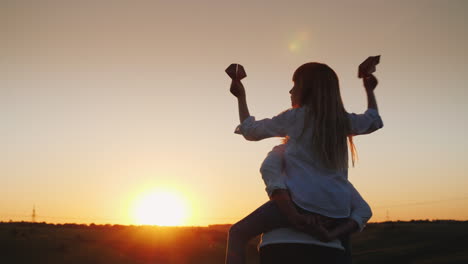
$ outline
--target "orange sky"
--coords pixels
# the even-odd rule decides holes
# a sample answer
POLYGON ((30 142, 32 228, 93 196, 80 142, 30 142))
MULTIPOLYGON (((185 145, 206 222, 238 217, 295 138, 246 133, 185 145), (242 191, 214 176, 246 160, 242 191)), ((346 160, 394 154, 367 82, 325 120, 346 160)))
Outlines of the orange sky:
POLYGON ((268 1, 45 1, 1 1, 0 6, 0 121, 0 220, 29 220, 32 208, 35 203, 39 221, 132 224, 133 201, 142 193, 154 189, 172 190, 184 197, 191 210, 186 225, 201 225, 235 222, 268 199, 258 170, 266 153, 280 141, 272 138, 261 142, 248 142, 233 132, 238 120, 236 100, 228 93, 230 80, 223 70, 232 62, 243 63, 248 75, 245 81, 251 113, 259 118, 272 116, 288 108, 292 73, 301 63, 319 61, 329 64, 339 75, 343 98, 348 112, 365 111, 366 101, 360 80, 356 77, 358 64, 368 56, 382 54, 376 75, 380 82, 376 92, 385 128, 371 135, 355 139, 360 159, 356 167, 349 172, 349 178, 375 210, 371 221, 421 219, 468 219, 468 158, 466 86, 468 79, 468 27, 466 16, 468 5, 466 1, 286 1, 279 3, 268 1))

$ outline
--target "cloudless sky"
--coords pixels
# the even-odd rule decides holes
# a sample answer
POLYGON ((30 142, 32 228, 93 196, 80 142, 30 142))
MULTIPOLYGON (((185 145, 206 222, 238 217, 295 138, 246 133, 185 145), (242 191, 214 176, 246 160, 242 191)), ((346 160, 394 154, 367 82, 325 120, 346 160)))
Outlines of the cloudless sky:
POLYGON ((373 221, 420 219, 468 219, 468 147, 467 131, 468 36, 468 1, 206 1, 50 1, 0 0, 0 161, 0 220, 28 220, 34 204, 40 221, 54 222, 111 223, 132 224, 133 201, 141 194, 155 189, 172 190, 184 197, 191 208, 189 226, 235 222, 267 200, 259 170, 261 162, 272 147, 280 143, 279 138, 250 143, 232 132, 238 123, 237 103, 228 90, 230 81, 224 70, 231 62, 243 63, 248 75, 244 82, 251 114, 259 118, 270 117, 290 107, 288 90, 292 87, 292 73, 301 64, 311 61, 325 62, 338 73, 344 103, 349 112, 364 112, 367 106, 361 79, 357 79, 357 67, 367 56, 382 55, 376 74, 379 81, 376 94, 385 127, 373 134, 355 138, 360 159, 355 168, 349 169, 349 178, 374 209, 373 221))

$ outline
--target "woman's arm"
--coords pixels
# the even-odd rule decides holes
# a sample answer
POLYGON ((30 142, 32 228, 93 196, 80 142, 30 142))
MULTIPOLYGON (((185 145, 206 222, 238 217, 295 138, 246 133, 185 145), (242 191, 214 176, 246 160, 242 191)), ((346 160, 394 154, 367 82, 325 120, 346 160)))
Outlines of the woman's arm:
POLYGON ((245 95, 244 97, 239 97, 237 98, 238 100, 239 118, 240 122, 241 123, 250 116, 250 115, 247 104, 245 95))
POLYGON ((383 127, 383 123, 378 111, 378 108, 374 91, 378 83, 378 82, 374 75, 370 75, 363 78, 363 81, 366 93, 367 94, 368 108, 364 114, 358 114, 352 113, 347 115, 350 121, 351 129, 349 134, 354 135, 358 135, 369 134, 383 127))
POLYGON ((240 80, 236 79, 232 79, 230 91, 238 100, 238 106, 240 123, 241 123, 250 116, 246 100, 246 96, 245 89, 243 85, 240 80))
POLYGON ((267 118, 256 121, 254 117, 250 115, 247 104, 245 90, 243 85, 239 79, 234 79, 231 84, 230 91, 238 100, 238 107, 240 124, 236 129, 235 133, 243 135, 247 140, 255 141, 271 137, 282 137, 287 136, 288 129, 290 129, 296 118, 296 109, 289 109, 271 118, 267 118))
POLYGON ((372 74, 371 74, 368 76, 363 78, 363 81, 365 89, 367 94, 368 108, 370 108, 374 109, 378 111, 378 108, 374 91, 378 83, 378 81, 374 75, 372 74))

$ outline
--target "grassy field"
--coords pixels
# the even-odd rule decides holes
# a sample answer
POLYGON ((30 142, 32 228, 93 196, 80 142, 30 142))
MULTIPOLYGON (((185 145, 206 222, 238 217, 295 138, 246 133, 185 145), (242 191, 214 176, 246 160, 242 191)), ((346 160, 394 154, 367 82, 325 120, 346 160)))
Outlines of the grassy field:
MULTIPOLYGON (((72 264, 101 263, 125 264, 130 263, 146 264, 153 263, 223 263, 224 259, 226 238, 229 225, 219 225, 207 227, 167 227, 104 225, 85 225, 69 224, 57 225, 42 223, 15 222, 11 223, 0 222, 0 264, 41 263, 68 263, 72 264)), ((354 263, 413 263, 417 264, 436 263, 468 263, 468 221, 414 221, 410 222, 391 222, 368 225, 365 231, 353 236, 353 247, 354 263)), ((258 238, 251 242, 248 249, 249 263, 259 263, 256 248, 258 238)))

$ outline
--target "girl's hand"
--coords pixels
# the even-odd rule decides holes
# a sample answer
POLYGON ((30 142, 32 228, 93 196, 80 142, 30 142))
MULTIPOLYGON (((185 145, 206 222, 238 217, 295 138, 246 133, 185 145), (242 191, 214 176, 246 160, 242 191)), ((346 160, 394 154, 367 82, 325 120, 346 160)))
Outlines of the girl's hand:
POLYGON ((373 91, 376 87, 378 83, 378 81, 374 75, 372 74, 369 75, 363 78, 363 80, 364 86, 367 92, 373 91))
POLYGON ((233 79, 231 83, 230 90, 230 91, 235 97, 240 98, 245 98, 246 94, 245 93, 245 89, 243 85, 239 79, 233 79))

